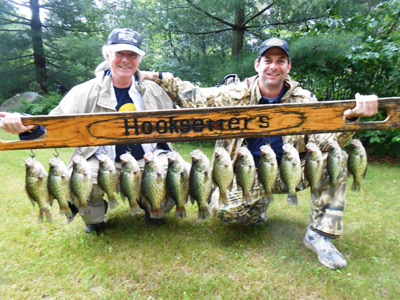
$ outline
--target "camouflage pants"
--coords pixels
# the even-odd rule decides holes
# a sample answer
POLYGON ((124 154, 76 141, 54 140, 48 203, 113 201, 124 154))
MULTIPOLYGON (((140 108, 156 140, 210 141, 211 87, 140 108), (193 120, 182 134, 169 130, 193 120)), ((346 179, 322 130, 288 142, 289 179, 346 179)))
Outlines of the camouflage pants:
MULTIPOLYGON (((341 236, 343 229, 343 218, 345 203, 345 195, 347 183, 347 154, 343 151, 344 158, 338 180, 338 185, 332 186, 325 166, 321 181, 311 195, 311 202, 310 225, 314 228, 327 234, 335 236, 341 236)), ((209 207, 211 214, 218 217, 223 221, 229 223, 239 223, 248 225, 253 224, 259 224, 266 221, 266 211, 273 197, 265 197, 265 192, 258 182, 255 183, 252 193, 252 202, 249 204, 242 203, 242 194, 241 190, 237 188, 235 181, 233 187, 228 193, 228 204, 221 206, 218 201, 219 195, 218 189, 214 190, 209 207)), ((273 190, 273 194, 287 193, 287 188, 279 176, 273 190)), ((295 190, 299 191, 308 188, 309 184, 304 175, 305 159, 302 159, 302 180, 295 190)), ((327 153, 324 153, 324 162, 326 167, 327 153)))

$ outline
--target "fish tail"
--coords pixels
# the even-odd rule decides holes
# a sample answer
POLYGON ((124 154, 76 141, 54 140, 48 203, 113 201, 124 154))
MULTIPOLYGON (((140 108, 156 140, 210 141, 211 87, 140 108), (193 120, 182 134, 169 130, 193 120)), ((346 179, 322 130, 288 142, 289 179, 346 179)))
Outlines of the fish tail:
POLYGON ((109 197, 109 204, 111 209, 117 206, 118 204, 117 200, 116 199, 115 195, 114 194, 113 196, 109 197))
POLYGON ((182 218, 186 217, 186 211, 185 206, 181 206, 183 207, 177 207, 175 213, 175 217, 178 218, 182 218))
POLYGON ((360 182, 354 181, 352 185, 352 186, 351 190, 354 191, 359 192, 361 188, 361 186, 360 182))
POLYGON ((242 199, 244 204, 249 204, 247 205, 251 204, 251 200, 252 200, 250 195, 248 192, 247 194, 243 194, 243 198, 242 199))
POLYGON ((133 216, 142 214, 142 210, 139 206, 137 201, 135 200, 131 200, 133 201, 129 201, 130 209, 130 214, 133 216))
POLYGON ((271 192, 265 194, 265 198, 267 202, 268 203, 272 202, 274 199, 273 193, 271 192))
POLYGON ((46 209, 43 209, 43 211, 47 221, 50 222, 52 222, 52 216, 50 211, 47 207, 46 209))
POLYGON ((156 208, 158 209, 154 209, 150 211, 150 218, 155 219, 162 219, 164 218, 164 214, 161 208, 156 208))
POLYGON ((220 191, 219 202, 220 204, 224 205, 228 204, 228 198, 226 192, 222 192, 222 194, 220 191))
POLYGON ((44 210, 42 209, 40 209, 39 212, 38 222, 41 223, 44 221, 44 210))
POLYGON ((203 208, 199 208, 198 213, 198 219, 200 220, 204 220, 210 217, 210 215, 209 211, 207 207, 201 207, 203 208))
POLYGON ((48 202, 51 207, 52 207, 54 201, 54 197, 50 196, 49 195, 48 202))
POLYGON ((130 212, 131 216, 140 215, 142 214, 142 209, 141 209, 137 206, 135 207, 130 207, 130 212))
POLYGON ((287 199, 287 204, 290 205, 296 205, 297 207, 298 203, 298 199, 297 194, 290 194, 289 192, 287 199))
POLYGON ((68 206, 63 206, 61 207, 60 208, 60 215, 63 215, 67 217, 68 218, 72 217, 72 212, 68 206))
POLYGON ((315 202, 318 198, 316 194, 316 190, 312 187, 310 187, 310 192, 312 201, 315 202))
POLYGON ((79 207, 79 213, 81 216, 85 215, 89 215, 90 213, 90 211, 88 207, 87 208, 87 204, 85 205, 81 205, 83 206, 79 207))

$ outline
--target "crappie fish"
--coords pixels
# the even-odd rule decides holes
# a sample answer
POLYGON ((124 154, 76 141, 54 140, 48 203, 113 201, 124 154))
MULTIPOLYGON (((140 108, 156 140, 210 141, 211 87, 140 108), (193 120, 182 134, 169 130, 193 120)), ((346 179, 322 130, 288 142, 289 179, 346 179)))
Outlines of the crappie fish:
POLYGON ((83 156, 78 154, 79 155, 74 156, 72 160, 73 165, 73 169, 70 180, 70 184, 71 192, 73 196, 75 206, 79 209, 79 214, 82 215, 89 214, 88 206, 88 202, 92 193, 93 185, 91 173, 88 163, 83 156))
POLYGON ((360 191, 361 185, 361 178, 365 177, 366 172, 367 168, 367 155, 365 149, 360 140, 355 139, 351 141, 351 150, 349 154, 348 163, 348 168, 349 172, 353 175, 353 179, 352 190, 355 191, 360 191))
POLYGON ((235 172, 237 185, 242 188, 243 196, 243 202, 246 204, 251 204, 251 199, 250 192, 254 185, 256 175, 255 164, 253 156, 246 146, 243 146, 239 148, 237 155, 238 157, 235 166, 235 172))
POLYGON ((51 222, 52 218, 50 210, 50 202, 47 185, 48 181, 48 175, 43 166, 33 155, 25 160, 26 172, 26 190, 27 194, 33 205, 36 203, 39 208, 39 222, 43 222, 45 214, 47 221, 51 222))
POLYGON ((192 163, 190 172, 189 177, 189 192, 192 202, 196 201, 198 205, 198 219, 202 220, 208 218, 210 215, 207 205, 210 201, 211 197, 212 181, 212 177, 211 173, 210 162, 207 156, 203 153, 201 149, 196 149, 190 153, 192 159, 192 163))
POLYGON ((312 195, 314 191, 322 176, 324 168, 324 162, 322 153, 319 147, 313 142, 310 142, 306 144, 307 154, 305 168, 304 170, 306 179, 309 181, 311 191, 312 195))
POLYGON ((327 170, 330 177, 330 181, 333 186, 337 186, 338 182, 337 180, 341 170, 343 157, 342 150, 337 141, 332 141, 330 142, 329 143, 329 151, 327 161, 327 170))
POLYGON ((260 147, 261 155, 259 164, 258 169, 258 179, 263 186, 265 191, 265 196, 270 198, 272 201, 273 197, 272 190, 274 186, 278 176, 279 169, 275 153, 271 146, 268 144, 260 147))
POLYGON ((98 177, 97 178, 99 187, 106 193, 109 203, 111 208, 116 207, 117 203, 116 195, 118 186, 118 174, 113 161, 105 154, 103 153, 96 157, 99 161, 98 177))
POLYGON ((283 148, 283 153, 281 162, 280 173, 281 177, 283 181, 286 185, 288 189, 288 193, 287 202, 290 205, 298 205, 298 198, 296 194, 296 188, 301 180, 301 163, 299 155, 297 149, 293 147, 293 145, 289 143, 285 143, 282 148, 283 148))
POLYGON ((119 179, 120 179, 120 191, 123 198, 127 198, 129 203, 131 216, 132 215, 142 214, 142 211, 138 206, 138 202, 140 198, 141 176, 140 168, 136 159, 129 153, 124 153, 120 157, 122 168, 119 179))
POLYGON ((59 156, 55 156, 49 160, 50 170, 49 168, 48 185, 48 189, 50 197, 56 199, 59 204, 60 210, 60 214, 64 215, 68 218, 71 218, 73 214, 70 209, 68 203, 72 201, 71 199, 70 184, 70 174, 66 166, 59 156))
POLYGON ((222 147, 217 147, 214 154, 214 159, 212 173, 212 178, 214 183, 218 186, 220 194, 219 197, 219 203, 224 205, 228 203, 227 191, 232 185, 233 180, 234 176, 234 172, 232 162, 228 152, 222 147))
POLYGON ((184 160, 180 154, 176 151, 172 151, 167 154, 168 162, 168 167, 166 181, 167 193, 167 197, 172 198, 176 205, 175 217, 182 218, 186 216, 185 203, 187 202, 189 190, 189 172, 187 169, 186 164, 184 160))
POLYGON ((166 193, 166 172, 162 164, 154 153, 155 152, 149 152, 144 155, 145 164, 142 178, 141 183, 141 196, 146 206, 150 208, 150 217, 154 219, 160 219, 164 218, 164 213, 161 207, 161 202, 165 199, 166 193))

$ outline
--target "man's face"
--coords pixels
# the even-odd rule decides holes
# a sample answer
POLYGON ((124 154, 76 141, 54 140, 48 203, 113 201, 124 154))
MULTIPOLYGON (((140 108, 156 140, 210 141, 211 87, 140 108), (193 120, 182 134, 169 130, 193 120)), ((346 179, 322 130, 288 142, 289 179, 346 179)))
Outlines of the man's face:
POLYGON ((119 51, 108 54, 107 59, 110 65, 113 79, 121 80, 131 78, 136 72, 140 63, 140 55, 132 51, 126 51, 119 51))
POLYGON ((271 89, 275 89, 282 88, 283 82, 290 70, 291 64, 288 60, 286 53, 280 48, 275 47, 267 50, 262 56, 260 61, 256 60, 254 66, 255 64, 255 69, 258 73, 260 80, 260 85, 263 84, 264 88, 271 89))

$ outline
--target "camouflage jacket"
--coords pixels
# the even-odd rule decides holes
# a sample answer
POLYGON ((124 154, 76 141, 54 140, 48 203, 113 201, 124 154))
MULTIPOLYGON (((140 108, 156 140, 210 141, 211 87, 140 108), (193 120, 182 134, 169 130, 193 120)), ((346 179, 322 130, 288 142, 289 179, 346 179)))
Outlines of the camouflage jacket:
MULTIPOLYGON (((242 82, 235 84, 223 85, 219 87, 209 87, 205 88, 199 87, 187 81, 183 81, 179 78, 175 78, 171 73, 162 73, 162 78, 157 79, 157 83, 165 90, 177 106, 184 108, 209 107, 245 105, 257 105, 262 97, 258 84, 258 75, 246 79, 242 82)), ((350 140, 354 134, 353 132, 344 132, 340 133, 330 133, 303 135, 292 135, 282 136, 283 142, 292 142, 296 147, 300 154, 306 152, 305 144, 312 141, 319 145, 322 151, 327 151, 328 142, 336 138, 341 147, 344 147, 350 140)), ((294 81, 289 76, 285 81, 287 91, 281 99, 281 103, 303 103, 318 102, 317 98, 310 92, 300 87, 298 82, 294 81)), ((220 140, 216 142, 216 146, 223 146, 230 152, 232 159, 236 159, 236 150, 242 145, 244 138, 229 140, 220 140)))

